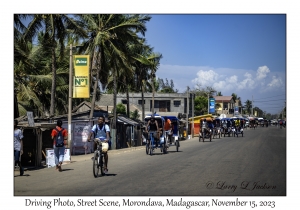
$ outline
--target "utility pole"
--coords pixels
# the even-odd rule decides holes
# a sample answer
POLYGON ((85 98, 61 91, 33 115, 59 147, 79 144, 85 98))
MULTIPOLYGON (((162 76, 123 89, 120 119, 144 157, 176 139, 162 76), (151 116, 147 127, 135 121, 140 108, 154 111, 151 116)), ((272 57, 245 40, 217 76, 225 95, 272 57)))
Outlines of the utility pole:
POLYGON ((283 115, 283 119, 286 120, 286 117, 284 117, 284 116, 286 116, 286 101, 284 106, 284 109, 283 109, 284 115, 283 115), (285 110, 284 109, 285 109, 285 110))
POLYGON ((186 138, 188 135, 188 128, 189 114, 189 86, 187 86, 187 114, 186 129, 186 138))
POLYGON ((72 114, 72 99, 73 81, 73 57, 72 53, 73 47, 71 43, 70 46, 70 56, 69 73, 69 89, 68 112, 68 146, 70 150, 70 157, 71 159, 72 149, 72 114))
POLYGON ((154 73, 152 69, 152 115, 154 115, 154 90, 155 92, 154 87, 154 73))
POLYGON ((192 121, 193 119, 192 124, 192 128, 191 126, 192 130, 192 139, 194 136, 194 93, 191 94, 192 100, 192 121))
POLYGON ((252 109, 252 116, 254 116, 253 113, 253 94, 252 97, 251 105, 252 109))
POLYGON ((207 93, 208 99, 208 115, 209 113, 209 92, 207 93))

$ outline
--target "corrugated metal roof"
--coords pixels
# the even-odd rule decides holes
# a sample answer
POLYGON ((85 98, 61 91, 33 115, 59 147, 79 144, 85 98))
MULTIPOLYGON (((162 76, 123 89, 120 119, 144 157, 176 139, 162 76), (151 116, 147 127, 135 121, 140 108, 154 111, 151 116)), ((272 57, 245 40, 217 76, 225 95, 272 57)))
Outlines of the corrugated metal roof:
POLYGON ((137 123, 137 122, 130 119, 122 116, 118 116, 117 119, 118 117, 118 121, 121 121, 128 124, 135 126, 139 125, 139 123, 137 123))

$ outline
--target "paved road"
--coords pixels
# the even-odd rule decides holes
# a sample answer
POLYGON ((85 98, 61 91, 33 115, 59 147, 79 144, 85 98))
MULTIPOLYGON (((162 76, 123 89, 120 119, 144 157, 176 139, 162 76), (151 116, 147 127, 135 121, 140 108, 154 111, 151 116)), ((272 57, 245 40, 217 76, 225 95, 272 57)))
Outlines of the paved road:
POLYGON ((63 166, 63 172, 59 172, 52 168, 46 168, 38 170, 26 171, 24 176, 14 176, 14 196, 46 196, 50 195, 57 196, 61 195, 76 196, 95 196, 99 195, 114 196, 222 196, 251 196, 286 195, 286 130, 275 127, 260 127, 255 130, 245 130, 244 137, 223 137, 209 141, 199 142, 197 137, 182 142, 178 153, 175 147, 170 148, 168 154, 162 154, 158 148, 153 156, 146 155, 144 146, 133 149, 109 151, 109 172, 105 177, 93 178, 91 155, 71 157, 74 162, 63 166))

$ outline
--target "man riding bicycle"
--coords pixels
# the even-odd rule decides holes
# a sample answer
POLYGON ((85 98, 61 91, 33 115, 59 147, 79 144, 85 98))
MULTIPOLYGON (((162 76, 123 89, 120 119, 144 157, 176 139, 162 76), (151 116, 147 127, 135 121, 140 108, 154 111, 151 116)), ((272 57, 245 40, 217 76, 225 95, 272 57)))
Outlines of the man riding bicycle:
MULTIPOLYGON (((159 127, 157 121, 156 121, 154 116, 152 114, 150 118, 150 119, 147 124, 146 129, 146 131, 147 133, 152 132, 156 132, 153 134, 155 139, 156 138, 160 139, 159 138, 160 134, 159 133, 159 127), (155 138, 155 135, 157 132, 157 136, 155 138)), ((156 140, 156 147, 158 147, 158 143, 156 140)), ((148 139, 150 139, 150 135, 148 135, 148 139)))
MULTIPOLYGON (((94 133, 94 138, 98 138, 103 142, 108 143, 108 142, 110 138, 109 134, 110 130, 108 125, 105 124, 105 118, 102 116, 101 115, 98 119, 98 124, 95 124, 92 128, 91 132, 87 140, 90 142, 91 141, 91 137, 94 133)), ((105 161, 104 173, 107 173, 108 171, 107 164, 108 166, 108 156, 107 151, 105 152, 103 152, 105 161)), ((94 144, 94 152, 97 148, 97 145, 95 141, 94 144)))

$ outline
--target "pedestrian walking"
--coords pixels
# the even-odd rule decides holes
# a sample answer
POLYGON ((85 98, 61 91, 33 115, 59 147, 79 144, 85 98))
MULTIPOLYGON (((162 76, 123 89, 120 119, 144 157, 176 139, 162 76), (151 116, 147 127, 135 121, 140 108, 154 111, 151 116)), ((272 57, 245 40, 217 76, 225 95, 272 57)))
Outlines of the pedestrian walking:
POLYGON ((62 122, 61 120, 57 120, 57 126, 52 131, 51 136, 53 140, 53 145, 55 157, 56 171, 57 169, 60 173, 62 171, 62 167, 61 166, 63 162, 64 158, 65 148, 66 143, 67 145, 67 134, 68 136, 67 130, 62 127, 62 122))
POLYGON ((20 172, 20 176, 23 176, 24 172, 24 168, 22 167, 20 159, 22 154, 23 154, 23 134, 21 130, 17 128, 18 122, 18 120, 14 120, 14 166, 18 165, 19 167, 20 172))

